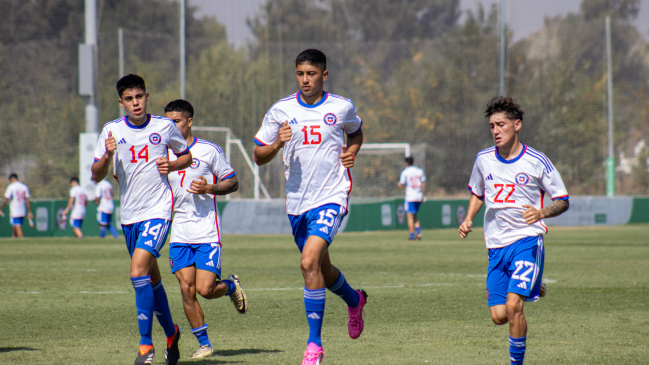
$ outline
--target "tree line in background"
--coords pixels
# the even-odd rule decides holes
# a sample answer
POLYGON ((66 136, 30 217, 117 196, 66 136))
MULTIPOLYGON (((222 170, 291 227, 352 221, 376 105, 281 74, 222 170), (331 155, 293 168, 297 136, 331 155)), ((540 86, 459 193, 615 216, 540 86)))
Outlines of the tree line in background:
MULTIPOLYGON (((367 142, 427 143, 426 171, 434 193, 452 195, 464 190, 476 152, 492 144, 482 111, 490 98, 498 94, 499 45, 497 7, 475 9, 460 20, 459 0, 376 0, 268 0, 248 22, 256 41, 239 49, 227 43, 225 28, 213 18, 196 19, 194 7, 187 10, 187 98, 195 107, 197 125, 229 126, 251 151, 251 141, 270 105, 295 91, 294 58, 304 48, 319 48, 328 55, 330 76, 325 89, 353 100, 363 121, 367 142)), ((546 153, 559 169, 572 195, 605 193, 606 122, 606 78, 604 16, 612 16, 616 153, 628 153, 642 138, 649 139, 649 46, 631 23, 639 12, 639 0, 584 0, 579 13, 547 20, 539 32, 508 46, 506 89, 526 110, 522 141, 546 153)), ((71 0, 27 1, 9 0, 7 16, 0 25, 0 98, 7 122, 0 124, 0 169, 21 171, 36 197, 65 197, 68 177, 78 173, 78 133, 84 132, 84 100, 77 95, 77 45, 83 41, 83 2, 71 0)), ((150 112, 161 115, 164 104, 179 97, 178 3, 164 0, 98 0, 99 36, 100 125, 119 116, 114 85, 118 77, 117 27, 123 27, 127 71, 143 75, 151 93, 150 112)), ((399 171, 386 172, 386 160, 379 156, 355 171, 356 181, 376 181, 378 175, 387 188, 367 190, 372 195, 393 195, 399 171)), ((618 177, 619 193, 648 193, 646 162, 642 158, 631 174, 618 177)))

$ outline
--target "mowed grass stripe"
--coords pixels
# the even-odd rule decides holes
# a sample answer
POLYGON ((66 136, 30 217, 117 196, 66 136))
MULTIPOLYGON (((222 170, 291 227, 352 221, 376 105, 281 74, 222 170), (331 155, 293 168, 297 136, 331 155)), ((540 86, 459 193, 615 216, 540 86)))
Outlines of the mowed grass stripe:
MULTIPOLYGON (((465 240, 458 239, 456 230, 425 230, 423 241, 407 242, 406 232, 355 233, 338 235, 330 250, 333 263, 340 268, 354 287, 364 287, 370 295, 366 309, 366 330, 357 341, 347 336, 345 304, 328 292, 323 333, 324 348, 329 357, 324 364, 508 364, 507 328, 492 325, 486 304, 485 281, 487 254, 480 229, 465 240)), ((0 239, 0 364, 132 364, 138 342, 133 290, 128 279, 129 259, 122 239, 0 239)), ((527 364, 646 364, 649 329, 649 275, 645 275, 649 262, 649 225, 630 226, 551 229, 546 238, 546 264, 544 277, 551 278, 548 297, 525 306, 529 326, 527 364)), ((198 347, 183 312, 178 285, 167 264, 168 245, 163 250, 160 265, 174 318, 184 329, 181 364, 300 364, 308 331, 304 310, 298 252, 290 236, 226 236, 223 242, 223 274, 238 273, 250 299, 249 314, 238 315, 227 298, 211 301, 201 300, 216 356, 199 362, 187 359, 198 347)), ((155 364, 164 364, 164 335, 158 324, 154 323, 155 364)))

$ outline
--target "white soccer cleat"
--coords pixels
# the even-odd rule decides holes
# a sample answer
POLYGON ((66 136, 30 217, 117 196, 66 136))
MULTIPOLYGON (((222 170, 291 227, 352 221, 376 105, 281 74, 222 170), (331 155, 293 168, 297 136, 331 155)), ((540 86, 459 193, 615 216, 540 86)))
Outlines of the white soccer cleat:
POLYGON ((213 355, 213 349, 208 345, 202 345, 191 357, 190 355, 190 359, 201 359, 205 358, 210 357, 213 355))
POLYGON ((545 297, 547 293, 546 283, 544 282, 542 282, 540 288, 539 298, 540 297, 545 297))
POLYGON ((235 285, 235 291, 229 296, 236 309, 240 314, 245 314, 248 308, 248 304, 247 297, 241 286, 238 275, 231 275, 226 279, 233 281, 235 285))

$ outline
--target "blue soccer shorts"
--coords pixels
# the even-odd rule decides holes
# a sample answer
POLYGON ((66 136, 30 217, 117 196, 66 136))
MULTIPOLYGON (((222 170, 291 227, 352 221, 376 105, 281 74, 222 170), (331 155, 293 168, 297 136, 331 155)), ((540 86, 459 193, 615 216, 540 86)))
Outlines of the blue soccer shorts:
POLYGON ((152 219, 132 224, 122 225, 122 229, 126 240, 126 245, 130 255, 132 256, 136 248, 144 249, 152 254, 157 258, 161 257, 159 253, 165 243, 168 235, 171 222, 170 220, 162 219, 152 219))
POLYGON ((11 217, 11 225, 14 226, 22 226, 23 224, 24 217, 11 217))
POLYGON ((111 225, 112 219, 112 214, 108 214, 103 212, 98 211, 97 214, 97 220, 99 225, 101 225, 106 226, 111 225))
POLYGON ((410 202, 406 201, 404 205, 404 210, 405 208, 406 213, 415 214, 417 214, 419 209, 420 209, 421 203, 422 202, 410 202))
POLYGON ((541 235, 521 239, 507 246, 501 248, 489 249, 489 265, 486 284, 487 284, 488 306, 506 304, 507 293, 512 292, 526 297, 526 301, 537 301, 539 296, 544 264, 544 251, 543 236, 541 235))
POLYGON ((74 228, 80 229, 82 228, 83 220, 84 219, 71 219, 70 225, 74 228))
POLYGON ((197 269, 208 271, 215 273, 220 281, 221 273, 221 245, 219 242, 194 244, 190 243, 183 243, 171 242, 169 250, 169 259, 172 273, 194 264, 197 269))
POLYGON ((317 236, 322 238, 330 244, 333 240, 344 217, 347 213, 345 208, 336 204, 328 204, 312 209, 300 215, 288 215, 290 221, 295 242, 301 253, 309 236, 317 236))

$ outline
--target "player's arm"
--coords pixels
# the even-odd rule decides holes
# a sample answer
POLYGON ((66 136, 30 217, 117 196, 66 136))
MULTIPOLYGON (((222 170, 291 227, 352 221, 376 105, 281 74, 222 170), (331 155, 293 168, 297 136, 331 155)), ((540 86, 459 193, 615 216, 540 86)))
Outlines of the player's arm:
POLYGON ((97 184, 101 181, 107 176, 111 161, 113 159, 114 153, 117 147, 117 142, 111 131, 108 132, 108 137, 105 141, 105 152, 102 157, 98 160, 94 162, 91 168, 92 174, 92 178, 97 184))
POLYGON ((260 166, 269 163, 276 156, 280 149, 284 147, 285 143, 290 141, 292 137, 292 132, 291 127, 288 126, 288 121, 285 121, 279 130, 277 139, 272 144, 265 146, 255 145, 253 157, 255 163, 260 166))
POLYGON ((426 202, 426 183, 425 181, 421 183, 421 188, 422 192, 423 202, 426 202))
POLYGON ((555 199, 550 205, 546 207, 539 210, 530 205, 523 205, 524 208, 528 208, 523 212, 523 218, 525 219, 526 223, 531 224, 541 219, 555 217, 560 215, 569 209, 569 200, 555 199))
POLYGON ((171 172, 176 171, 183 170, 187 168, 191 165, 193 157, 190 150, 185 155, 178 156, 177 160, 173 161, 169 161, 166 157, 157 157, 156 162, 160 175, 166 175, 171 172))
POLYGON ((343 146, 343 152, 340 157, 342 163, 345 168, 353 168, 355 159, 361 148, 363 141, 363 133, 360 128, 355 134, 347 137, 347 142, 346 146, 343 146))
POLYGON ((3 216, 4 218, 4 213, 2 211, 6 205, 8 201, 9 200, 5 197, 0 205, 0 216, 3 216))
POLYGON ((25 198, 25 203, 27 208, 28 214, 28 219, 33 219, 33 217, 30 200, 29 198, 25 198))
POLYGON ((462 223, 459 228, 459 234, 462 239, 467 237, 472 230, 472 222, 475 217, 478 213, 484 204, 484 201, 478 197, 474 195, 472 195, 469 202, 469 205, 466 217, 462 223))
POLYGON ((66 216, 69 211, 73 205, 75 198, 71 196, 68 202, 67 206, 62 213, 63 216, 66 216))
POLYGON ((197 180, 193 180, 190 186, 190 188, 186 190, 191 193, 198 194, 226 195, 237 191, 239 187, 238 179, 237 179, 236 175, 221 181, 216 184, 208 184, 206 180, 203 176, 199 176, 197 180))

